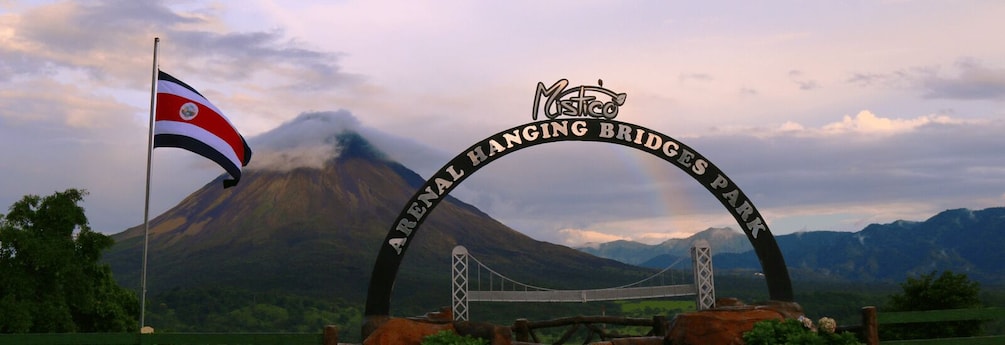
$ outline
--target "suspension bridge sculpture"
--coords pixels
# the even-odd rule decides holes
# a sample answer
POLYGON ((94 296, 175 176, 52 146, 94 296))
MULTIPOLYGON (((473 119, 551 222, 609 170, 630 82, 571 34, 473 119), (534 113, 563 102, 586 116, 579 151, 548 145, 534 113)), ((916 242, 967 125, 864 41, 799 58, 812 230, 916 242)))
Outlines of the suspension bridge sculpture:
POLYGON ((651 276, 633 283, 612 288, 569 290, 561 290, 539 287, 517 281, 503 275, 489 267, 470 254, 464 246, 455 246, 451 254, 452 259, 451 272, 452 278, 451 291, 454 320, 468 320, 469 302, 583 302, 657 298, 665 297, 696 296, 696 309, 701 310, 712 308, 715 299, 712 273, 711 252, 707 242, 699 240, 691 250, 693 274, 688 281, 677 281, 672 268, 684 258, 679 259, 651 276), (470 275, 473 260, 477 275, 473 284, 470 275), (670 277, 669 282, 665 280, 667 273, 670 277), (487 273, 482 276, 483 269, 487 273))

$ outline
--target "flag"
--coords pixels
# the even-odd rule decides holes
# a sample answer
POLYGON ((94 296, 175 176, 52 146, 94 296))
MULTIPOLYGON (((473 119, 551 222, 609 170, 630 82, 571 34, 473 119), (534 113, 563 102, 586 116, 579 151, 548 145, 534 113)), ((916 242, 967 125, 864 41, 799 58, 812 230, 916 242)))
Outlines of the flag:
POLYGON ((241 168, 249 163, 252 152, 246 141, 223 114, 223 113, 192 87, 162 71, 158 71, 155 124, 154 129, 154 147, 175 147, 185 149, 203 156, 217 163, 232 177, 224 181, 224 188, 236 185, 241 178, 241 168))

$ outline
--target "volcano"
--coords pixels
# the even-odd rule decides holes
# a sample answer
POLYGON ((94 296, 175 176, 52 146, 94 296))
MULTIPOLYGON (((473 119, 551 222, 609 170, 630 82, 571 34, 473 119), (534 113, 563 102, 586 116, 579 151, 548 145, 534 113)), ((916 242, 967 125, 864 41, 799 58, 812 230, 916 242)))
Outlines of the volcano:
MULTIPOLYGON (((219 180, 210 182, 150 222, 147 282, 149 294, 179 289, 224 287, 255 291, 278 291, 319 298, 338 298, 363 304, 376 256, 386 233, 411 195, 426 181, 419 175, 389 158, 357 132, 347 131, 331 137, 339 152, 320 167, 302 167, 285 170, 247 169, 238 186, 221 190, 219 180)), ((608 287, 634 281, 647 274, 643 269, 531 238, 499 222, 469 204, 448 196, 426 219, 399 269, 392 301, 392 314, 406 303, 409 310, 433 310, 450 302, 450 252, 455 245, 463 245, 482 262, 512 278, 536 285, 557 288, 585 288, 608 287), (598 282, 597 272, 606 273, 598 282)), ((144 231, 141 225, 113 235, 116 245, 104 256, 121 285, 139 288, 144 231)))

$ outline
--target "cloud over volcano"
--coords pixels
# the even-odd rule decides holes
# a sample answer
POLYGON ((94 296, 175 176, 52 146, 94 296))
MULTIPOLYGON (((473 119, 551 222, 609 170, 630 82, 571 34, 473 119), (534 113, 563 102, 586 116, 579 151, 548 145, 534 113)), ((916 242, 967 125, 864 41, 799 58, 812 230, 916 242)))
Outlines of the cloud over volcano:
POLYGON ((373 128, 364 126, 359 119, 347 110, 341 109, 336 111, 305 112, 273 129, 250 139, 249 143, 255 151, 255 157, 247 168, 280 171, 287 171, 302 167, 309 168, 321 168, 327 163, 339 157, 345 148, 340 145, 339 137, 345 134, 352 133, 358 134, 378 151, 379 155, 406 165, 421 173, 430 172, 436 165, 447 161, 446 154, 409 139, 394 136, 373 128))

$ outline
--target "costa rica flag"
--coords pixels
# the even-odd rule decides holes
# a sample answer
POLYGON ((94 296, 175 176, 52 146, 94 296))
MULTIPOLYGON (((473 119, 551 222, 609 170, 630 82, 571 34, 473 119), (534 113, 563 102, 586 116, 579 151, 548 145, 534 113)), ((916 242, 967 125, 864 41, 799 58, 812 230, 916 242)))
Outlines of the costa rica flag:
POLYGON ((240 181, 242 168, 250 162, 252 151, 243 137, 223 114, 223 113, 192 87, 164 72, 158 70, 155 125, 153 147, 172 147, 181 148, 201 155, 219 164, 232 178, 223 180, 224 189, 235 185, 240 181))

